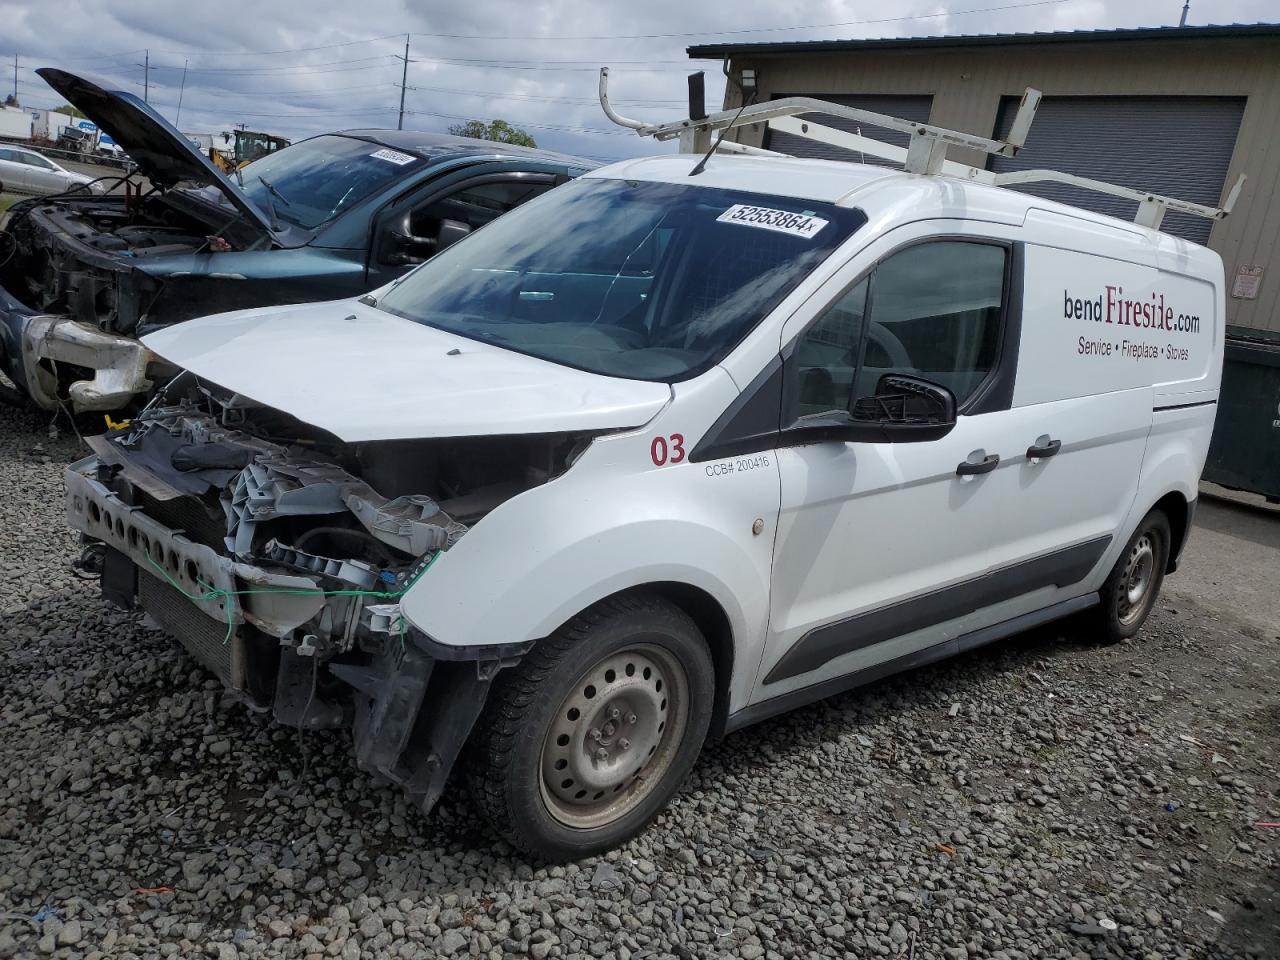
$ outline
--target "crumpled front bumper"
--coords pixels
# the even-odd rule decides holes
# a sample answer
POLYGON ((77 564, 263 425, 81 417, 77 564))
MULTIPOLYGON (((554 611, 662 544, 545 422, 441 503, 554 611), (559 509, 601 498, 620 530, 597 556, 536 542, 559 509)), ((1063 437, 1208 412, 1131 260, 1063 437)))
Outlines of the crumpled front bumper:
POLYGON ((95 455, 69 465, 64 474, 68 520, 72 528, 128 557, 140 570, 165 581, 184 594, 203 614, 233 629, 246 622, 271 636, 284 637, 314 617, 325 604, 317 583, 310 578, 270 572, 251 564, 238 562, 159 523, 135 506, 130 506, 95 476, 99 461, 95 455))
POLYGON ((65 391, 71 407, 76 413, 118 410, 136 396, 149 390, 152 385, 146 374, 150 353, 139 341, 72 320, 68 317, 34 313, 0 287, 0 364, 8 377, 39 407, 52 411, 60 408, 61 400, 56 370, 58 363, 93 370, 93 378, 73 381, 65 391))

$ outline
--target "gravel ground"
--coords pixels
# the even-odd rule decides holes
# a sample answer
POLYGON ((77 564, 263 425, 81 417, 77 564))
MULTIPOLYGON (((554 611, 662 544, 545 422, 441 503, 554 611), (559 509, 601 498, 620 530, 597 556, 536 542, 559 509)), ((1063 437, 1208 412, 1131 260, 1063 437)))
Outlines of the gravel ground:
POLYGON ((645 835, 602 860, 549 869, 525 862, 491 836, 456 790, 427 818, 353 768, 345 734, 295 736, 225 700, 217 683, 139 617, 107 606, 67 569, 77 547, 63 523, 61 469, 78 451, 74 436, 52 436, 44 418, 0 411, 0 957, 58 956, 367 957, 640 957, 1196 958, 1280 956, 1280 832, 1253 823, 1280 820, 1280 671, 1275 624, 1251 624, 1185 598, 1165 599, 1138 642, 1102 649, 1070 624, 1042 630, 766 723, 707 748, 687 789, 645 835))

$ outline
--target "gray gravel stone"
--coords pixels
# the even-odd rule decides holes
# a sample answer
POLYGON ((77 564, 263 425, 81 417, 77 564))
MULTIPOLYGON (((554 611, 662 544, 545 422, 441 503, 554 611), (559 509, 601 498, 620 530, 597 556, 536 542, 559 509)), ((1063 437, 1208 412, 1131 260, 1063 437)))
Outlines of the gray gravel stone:
POLYGON ((364 957, 531 957, 618 960, 904 958, 915 933, 915 960, 1117 960, 1123 958, 1265 959, 1275 943, 1279 838, 1249 826, 1272 810, 1280 785, 1272 722, 1280 713, 1280 673, 1273 632, 1240 628, 1232 614, 1165 600, 1136 642, 1099 648, 1073 624, 1053 627, 776 718, 706 747, 686 787, 644 834, 602 858, 551 868, 513 855, 477 818, 457 778, 430 816, 352 767, 346 733, 294 733, 249 712, 141 616, 106 605, 65 567, 79 547, 64 525, 60 466, 80 453, 69 430, 50 440, 45 419, 0 408, 0 736, 0 960, 36 957, 360 960, 364 957))

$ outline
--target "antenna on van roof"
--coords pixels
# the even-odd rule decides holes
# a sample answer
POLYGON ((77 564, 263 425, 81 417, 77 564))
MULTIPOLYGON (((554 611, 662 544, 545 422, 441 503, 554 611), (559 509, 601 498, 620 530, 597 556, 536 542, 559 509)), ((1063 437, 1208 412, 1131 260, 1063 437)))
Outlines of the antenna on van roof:
MULTIPOLYGON (((1139 206, 1134 221, 1158 230, 1166 212, 1171 211, 1219 220, 1231 213, 1246 177, 1238 176, 1221 207, 1214 207, 1053 170, 1043 169, 1000 173, 947 159, 947 150, 953 145, 993 156, 1013 157, 1024 146, 1042 96, 1039 90, 1026 88, 1006 139, 996 140, 809 97, 789 97, 704 116, 654 124, 621 116, 612 107, 608 98, 608 67, 600 71, 599 95, 603 110, 611 121, 659 141, 678 139, 681 153, 705 153, 711 146, 711 133, 764 122, 772 129, 899 163, 905 172, 923 175, 945 175, 993 186, 1040 182, 1056 182, 1136 201, 1139 206), (907 149, 803 119, 799 115, 818 113, 910 134, 907 149)), ((722 152, 755 155, 787 156, 780 152, 722 140, 723 134, 715 148, 722 152)))

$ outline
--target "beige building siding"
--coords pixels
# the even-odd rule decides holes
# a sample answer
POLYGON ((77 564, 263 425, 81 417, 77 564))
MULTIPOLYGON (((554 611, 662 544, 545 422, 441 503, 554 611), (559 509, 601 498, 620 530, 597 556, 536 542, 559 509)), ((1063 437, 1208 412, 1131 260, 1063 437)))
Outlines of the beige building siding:
MULTIPOLYGON (((1213 225, 1208 245, 1222 256, 1229 283, 1239 265, 1261 265, 1266 269, 1257 301, 1227 300, 1227 323, 1280 334, 1280 261, 1277 257, 1280 211, 1280 41, 1273 39, 1205 39, 1197 41, 1155 41, 973 47, 859 52, 807 52, 734 56, 731 66, 734 73, 744 66, 758 70, 759 101, 783 94, 931 94, 931 124, 992 136, 1001 100, 1034 86, 1048 96, 1244 96, 1247 101, 1231 163, 1228 184, 1241 172, 1249 177, 1235 213, 1213 225)), ((764 129, 758 125, 741 133, 742 142, 761 143, 764 129)), ((725 107, 738 106, 737 89, 730 83, 725 107)), ((953 159, 979 163, 979 157, 954 150, 953 159)))

